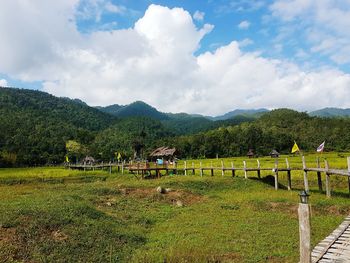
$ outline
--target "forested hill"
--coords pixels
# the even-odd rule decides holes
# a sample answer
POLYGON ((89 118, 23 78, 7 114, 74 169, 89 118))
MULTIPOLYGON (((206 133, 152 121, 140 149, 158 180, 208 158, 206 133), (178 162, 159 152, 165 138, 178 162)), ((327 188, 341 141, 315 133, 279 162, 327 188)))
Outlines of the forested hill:
POLYGON ((30 90, 10 88, 0 88, 0 110, 10 118, 17 117, 23 118, 27 115, 34 123, 36 119, 31 118, 46 119, 52 119, 64 122, 81 128, 93 130, 100 130, 108 127, 115 118, 109 114, 104 113, 87 105, 79 100, 72 100, 68 98, 59 98, 44 92, 30 90))
POLYGON ((102 111, 113 115, 120 118, 133 117, 137 116, 138 117, 149 117, 158 120, 165 120, 170 118, 164 113, 160 112, 155 108, 141 101, 137 101, 128 105, 122 106, 116 104, 105 107, 97 107, 98 109, 102 111))
POLYGON ((261 155, 267 155, 273 148, 282 153, 289 153, 295 140, 302 151, 316 151, 316 148, 324 141, 326 141, 326 151, 350 151, 350 118, 327 118, 311 117, 306 113, 302 113, 287 109, 278 109, 265 114, 258 119, 252 122, 246 122, 235 126, 223 127, 193 135, 170 138, 167 144, 176 147, 181 153, 182 157, 215 157, 217 154, 222 157, 246 155, 249 149, 253 149, 256 154, 261 155))
POLYGON ((92 142, 97 132, 105 129, 115 121, 115 117, 108 114, 103 113, 80 102, 64 98, 58 98, 43 92, 29 90, 9 88, 0 88, 0 164, 6 162, 28 165, 62 162, 65 151, 65 141, 73 139, 85 144, 88 144, 92 142))
POLYGON ((350 109, 332 108, 326 108, 314 111, 313 111, 309 113, 310 116, 327 117, 329 118, 334 117, 350 117, 350 109))
POLYGON ((100 160, 108 161, 114 159, 116 151, 122 153, 124 158, 131 158, 135 149, 145 154, 160 146, 174 146, 179 150, 181 158, 198 157, 213 157, 217 154, 222 157, 245 155, 251 147, 258 155, 267 155, 273 148, 283 153, 288 153, 295 139, 303 151, 314 151, 319 144, 326 139, 326 150, 350 151, 350 118, 328 118, 312 117, 307 114, 287 109, 274 110, 266 113, 261 116, 245 116, 239 115, 227 120, 219 121, 213 121, 201 116, 194 116, 183 113, 179 114, 161 113, 152 107, 141 102, 137 102, 125 108, 118 117, 88 106, 82 101, 65 98, 58 98, 43 92, 10 88, 0 88, 0 167, 10 166, 54 164, 63 163, 66 154, 73 160, 80 159, 87 155, 91 155, 100 160), (138 111, 146 108, 149 115, 157 114, 153 116, 139 116, 138 111))

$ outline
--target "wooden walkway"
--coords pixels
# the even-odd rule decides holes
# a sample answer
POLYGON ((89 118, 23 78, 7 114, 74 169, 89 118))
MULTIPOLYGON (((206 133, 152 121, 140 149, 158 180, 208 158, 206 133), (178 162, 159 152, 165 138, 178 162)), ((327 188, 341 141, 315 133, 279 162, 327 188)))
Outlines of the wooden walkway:
POLYGON ((322 168, 318 158, 317 161, 316 168, 311 167, 307 167, 304 156, 302 158, 302 168, 290 167, 287 157, 285 160, 286 163, 284 167, 279 166, 278 160, 275 160, 274 166, 269 168, 263 167, 260 166, 260 162, 257 158, 257 167, 248 167, 246 161, 243 161, 243 167, 236 167, 232 161, 230 166, 225 166, 223 161, 221 161, 221 166, 214 167, 212 163, 209 167, 203 167, 201 160, 196 166, 193 161, 191 166, 187 166, 187 161, 183 161, 183 166, 179 167, 176 163, 173 165, 164 165, 152 167, 143 163, 104 163, 92 165, 82 164, 66 164, 66 167, 70 169, 90 170, 101 169, 109 170, 109 174, 114 169, 124 174, 125 169, 131 173, 139 175, 143 178, 147 175, 154 178, 160 178, 163 174, 167 175, 171 173, 175 175, 182 174, 186 176, 190 174, 195 175, 197 171, 202 178, 205 172, 209 171, 211 176, 214 176, 215 171, 221 171, 221 176, 225 176, 225 173, 229 172, 233 177, 236 175, 236 171, 244 171, 244 179, 248 179, 248 173, 255 173, 260 180, 262 171, 271 171, 274 178, 274 185, 276 190, 280 188, 279 181, 280 172, 286 172, 287 186, 288 191, 292 189, 292 171, 303 171, 304 190, 309 192, 309 173, 317 173, 317 178, 319 191, 323 192, 322 174, 324 174, 325 181, 324 183, 326 195, 327 197, 331 197, 331 175, 346 176, 350 196, 350 157, 347 157, 348 169, 330 169, 327 159, 324 162, 324 168, 322 168))
POLYGON ((345 262, 350 262, 350 216, 348 216, 339 227, 335 230, 327 237, 323 240, 313 249, 312 254, 312 262, 315 263, 345 262))

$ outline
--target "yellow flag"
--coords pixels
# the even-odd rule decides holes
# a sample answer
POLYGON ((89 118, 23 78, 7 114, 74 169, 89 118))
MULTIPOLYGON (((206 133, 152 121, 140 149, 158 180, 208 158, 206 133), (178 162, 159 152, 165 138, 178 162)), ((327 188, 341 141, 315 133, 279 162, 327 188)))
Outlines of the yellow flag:
POLYGON ((291 153, 294 153, 300 151, 298 146, 294 140, 294 144, 292 148, 291 153))
POLYGON ((69 163, 69 159, 67 155, 66 158, 66 162, 69 163))

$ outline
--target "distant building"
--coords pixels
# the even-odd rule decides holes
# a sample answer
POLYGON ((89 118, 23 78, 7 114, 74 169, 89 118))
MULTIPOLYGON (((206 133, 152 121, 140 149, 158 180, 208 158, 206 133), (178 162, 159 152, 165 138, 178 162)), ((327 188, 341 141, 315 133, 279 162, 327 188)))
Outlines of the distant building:
POLYGON ((278 158, 280 154, 274 149, 270 152, 270 154, 269 155, 273 158, 278 158))
POLYGON ((84 164, 91 165, 95 163, 95 159, 94 158, 90 156, 86 156, 82 161, 84 164))
POLYGON ((249 149, 249 150, 247 154, 247 155, 249 158, 253 158, 255 155, 253 151, 253 149, 249 149))
POLYGON ((156 149, 150 154, 150 157, 153 159, 157 159, 161 158, 167 160, 173 160, 175 159, 175 155, 177 151, 176 148, 160 147, 156 149))

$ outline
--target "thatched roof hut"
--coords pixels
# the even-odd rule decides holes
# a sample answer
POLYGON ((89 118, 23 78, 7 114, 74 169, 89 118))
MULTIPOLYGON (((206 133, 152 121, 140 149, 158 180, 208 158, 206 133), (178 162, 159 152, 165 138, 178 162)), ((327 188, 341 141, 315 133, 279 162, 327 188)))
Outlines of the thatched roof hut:
POLYGON ((280 154, 274 149, 270 152, 270 154, 269 155, 273 158, 278 158, 280 154))
POLYGON ((95 159, 94 158, 90 156, 87 156, 81 161, 86 164, 91 164, 95 163, 95 159))
POLYGON ((176 148, 160 147, 156 149, 150 154, 150 157, 161 158, 166 158, 168 159, 173 158, 177 151, 176 152, 176 148))
POLYGON ((247 152, 247 156, 250 158, 253 158, 255 154, 254 155, 253 149, 249 149, 248 154, 247 152))

